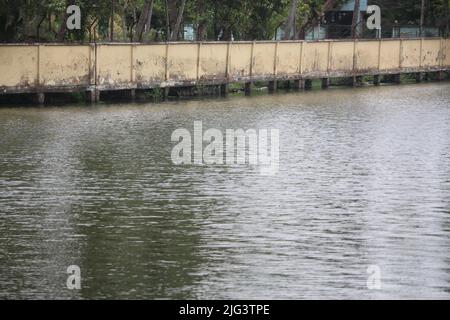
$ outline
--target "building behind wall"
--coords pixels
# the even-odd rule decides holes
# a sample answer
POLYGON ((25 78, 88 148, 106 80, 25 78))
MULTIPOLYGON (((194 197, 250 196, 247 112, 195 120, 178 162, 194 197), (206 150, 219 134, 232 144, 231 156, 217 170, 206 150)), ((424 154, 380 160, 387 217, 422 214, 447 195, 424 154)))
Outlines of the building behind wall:
MULTIPOLYGON (((352 38, 352 28, 353 14, 355 6, 355 1, 351 0, 346 3, 339 8, 331 10, 326 12, 324 17, 323 26, 326 30, 326 37, 330 39, 352 38)), ((365 15, 367 10, 368 2, 367 0, 360 0, 360 6, 356 29, 357 34, 361 37, 364 37, 366 16, 365 15)))
MULTIPOLYGON (((360 4, 359 15, 356 30, 359 38, 363 38, 367 39, 374 38, 412 38, 421 37, 420 28, 417 19, 413 18, 400 21, 395 20, 396 15, 389 14, 386 8, 379 3, 382 1, 364 0, 360 0, 360 4), (369 16, 367 12, 368 5, 373 4, 378 5, 382 7, 381 16, 381 30, 369 30, 366 25, 367 20, 369 16)), ((336 39, 347 39, 352 37, 352 26, 355 1, 352 0, 339 7, 325 12, 323 19, 317 24, 306 32, 305 37, 306 40, 336 39)), ((423 37, 436 37, 443 36, 444 32, 440 31, 438 27, 425 26, 423 37)), ((277 31, 276 40, 283 39, 284 32, 281 26, 277 31)), ((397 7, 397 16, 399 10, 397 7)))

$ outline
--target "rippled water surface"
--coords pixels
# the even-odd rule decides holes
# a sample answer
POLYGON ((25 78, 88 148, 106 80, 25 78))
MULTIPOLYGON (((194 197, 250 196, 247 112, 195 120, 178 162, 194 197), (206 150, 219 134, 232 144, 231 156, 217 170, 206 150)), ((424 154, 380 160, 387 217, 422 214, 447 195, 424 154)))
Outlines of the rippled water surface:
POLYGON ((450 298, 450 83, 335 90, 220 100, 184 101, 161 104, 127 104, 92 107, 0 108, 0 298, 189 298, 272 298, 276 299, 321 298, 450 298), (218 165, 205 166, 174 166, 171 161, 171 133, 178 128, 193 130, 194 121, 203 121, 203 128, 242 129, 278 128, 280 132, 280 172, 273 176, 263 176, 255 167, 218 165), (68 265, 79 265, 82 273, 82 290, 70 291, 66 287, 68 265), (378 265, 381 271, 382 290, 369 290, 366 285, 368 265, 378 265))

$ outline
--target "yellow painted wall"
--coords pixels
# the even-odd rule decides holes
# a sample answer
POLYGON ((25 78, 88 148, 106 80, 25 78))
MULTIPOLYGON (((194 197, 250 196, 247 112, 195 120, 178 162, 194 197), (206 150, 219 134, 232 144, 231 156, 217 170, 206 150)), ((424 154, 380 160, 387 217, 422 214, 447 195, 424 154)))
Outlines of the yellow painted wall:
POLYGON ((90 46, 74 46, 52 45, 48 46, 44 45, 40 47, 40 84, 46 86, 68 86, 73 85, 78 86, 90 84, 90 46))
POLYGON ((300 56, 302 48, 302 43, 298 42, 280 42, 278 46, 277 65, 277 75, 291 75, 300 73, 300 56))
POLYGON ((169 45, 168 52, 168 71, 169 77, 168 81, 195 81, 197 77, 198 54, 199 46, 198 44, 191 44, 175 44, 169 45))
POLYGON ((330 46, 331 50, 330 57, 331 61, 330 65, 330 69, 334 71, 338 71, 353 70, 354 56, 354 42, 352 41, 350 42, 330 42, 330 46))
POLYGON ((356 44, 355 53, 356 57, 355 62, 355 68, 359 71, 369 71, 378 70, 378 64, 380 41, 358 41, 356 44))
POLYGON ((396 70, 399 68, 400 54, 400 41, 394 40, 387 40, 381 42, 380 55, 380 71, 396 70))
POLYGON ((329 45, 328 42, 304 42, 303 54, 302 61, 302 69, 304 73, 309 73, 326 72, 328 68, 328 49, 329 45))
POLYGON ((226 78, 227 64, 228 44, 224 44, 220 43, 216 44, 209 43, 207 44, 202 44, 200 51, 200 59, 199 80, 209 80, 222 79, 226 78))
POLYGON ((420 66, 420 59, 421 54, 420 50, 421 42, 420 40, 402 40, 401 43, 401 67, 404 68, 412 68, 420 66))
POLYGON ((127 87, 161 85, 175 85, 185 81, 192 83, 196 81, 223 81, 228 77, 230 81, 249 78, 251 71, 253 77, 271 77, 276 73, 279 77, 315 76, 340 75, 350 75, 355 71, 362 72, 409 72, 417 70, 437 69, 442 66, 450 67, 450 39, 419 39, 391 40, 386 39, 381 41, 364 40, 358 41, 279 42, 179 43, 146 45, 142 44, 109 44, 91 45, 0 45, 0 87, 4 90, 10 88, 32 88, 39 85, 50 88, 97 85, 101 88, 127 87))
POLYGON ((131 60, 132 47, 129 45, 123 44, 125 45, 99 45, 97 48, 97 84, 105 86, 123 85, 127 85, 131 83, 131 60))
POLYGON ((18 86, 23 87, 29 87, 37 84, 38 70, 38 46, 0 46, 0 86, 10 87, 14 87, 18 86))
POLYGON ((135 78, 136 82, 144 84, 152 83, 157 82, 161 82, 165 80, 166 52, 166 45, 135 45, 133 52, 133 63, 135 70, 135 78))
POLYGON ((244 43, 246 44, 232 43, 230 50, 231 50, 230 57, 230 65, 229 67, 231 77, 245 77, 250 75, 251 54, 251 50, 252 44, 244 43))
POLYGON ((257 76, 274 75, 275 67, 275 57, 276 43, 258 43, 254 45, 253 62, 253 70, 252 75, 257 76))
POLYGON ((441 49, 441 41, 440 39, 438 40, 423 40, 422 45, 422 55, 421 53, 422 64, 420 64, 424 67, 431 67, 439 65, 441 62, 440 47, 441 49))
POLYGON ((443 65, 446 66, 450 67, 450 39, 448 39, 444 41, 443 58, 443 65))

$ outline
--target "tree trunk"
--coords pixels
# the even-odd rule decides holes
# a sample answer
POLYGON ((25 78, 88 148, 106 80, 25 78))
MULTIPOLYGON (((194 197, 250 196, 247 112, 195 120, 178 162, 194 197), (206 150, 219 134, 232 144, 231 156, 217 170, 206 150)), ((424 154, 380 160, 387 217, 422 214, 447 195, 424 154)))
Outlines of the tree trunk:
POLYGON ((166 23, 166 41, 169 41, 171 37, 170 36, 170 24, 169 9, 169 5, 168 0, 165 0, 165 5, 166 23))
POLYGON ((444 1, 444 10, 445 26, 444 35, 445 37, 449 37, 450 28, 449 24, 450 24, 449 18, 450 20, 449 11, 449 4, 444 1))
POLYGON ((122 22, 122 37, 125 41, 127 38, 127 29, 126 16, 125 12, 126 11, 122 12, 121 18, 122 22))
POLYGON ((207 39, 207 23, 204 21, 200 21, 197 30, 197 41, 206 41, 207 39))
POLYGON ((424 33, 424 29, 425 13, 425 0, 421 0, 421 7, 420 24, 420 37, 423 37, 424 33))
POLYGON ((47 16, 46 12, 42 17, 37 26, 36 35, 37 41, 40 41, 40 29, 42 24, 46 18, 46 14, 47 16))
POLYGON ((168 36, 168 40, 172 40, 173 36, 173 33, 178 14, 178 0, 166 0, 167 4, 167 18, 170 32, 168 36))
POLYGON ((63 16, 62 17, 60 29, 57 36, 57 41, 59 42, 63 42, 67 32, 67 17, 68 19, 67 9, 68 7, 75 4, 75 0, 68 0, 66 1, 66 5, 63 16))
POLYGON ((359 33, 357 30, 357 28, 359 28, 358 22, 359 24, 360 10, 360 0, 355 0, 355 2, 352 20, 352 26, 351 28, 352 38, 359 38, 359 33))
POLYGON ((51 33, 52 31, 52 15, 50 11, 48 14, 48 32, 51 33))
POLYGON ((147 0, 143 9, 143 10, 140 15, 138 23, 136 27, 135 37, 138 42, 142 41, 142 39, 146 23, 149 25, 151 24, 151 19, 153 11, 154 0, 147 0))
POLYGON ((289 12, 288 18, 284 29, 284 33, 283 40, 290 40, 291 38, 291 34, 294 27, 296 14, 297 12, 297 8, 298 0, 291 0, 291 6, 289 12))
POLYGON ((113 42, 114 40, 114 16, 115 0, 111 0, 111 15, 110 20, 111 18, 110 25, 110 41, 113 42))
POLYGON ((226 27, 225 25, 222 31, 222 41, 232 41, 232 27, 228 25, 226 27))
MULTIPOLYGON (((304 22, 300 28, 299 29, 297 38, 300 39, 304 39, 308 30, 308 28, 313 27, 318 23, 318 19, 322 18, 320 17, 316 18, 310 19, 304 22)), ((323 8, 322 15, 326 12, 332 9, 335 5, 337 1, 338 0, 327 0, 324 5, 323 8)))
POLYGON ((206 17, 204 15, 206 11, 206 5, 205 0, 198 0, 197 3, 196 9, 199 16, 198 21, 198 25, 196 35, 196 40, 199 41, 205 41, 207 38, 207 27, 208 21, 206 17))
POLYGON ((175 25, 174 24, 172 35, 172 40, 175 41, 179 40, 179 35, 182 19, 183 18, 186 1, 187 0, 181 0, 181 5, 179 10, 178 13, 175 25))
MULTIPOLYGON (((153 5, 148 15, 144 30, 144 33, 148 33, 151 29, 151 25, 153 13, 153 7, 154 7, 153 5)), ((154 5, 154 0, 153 3, 154 5)))

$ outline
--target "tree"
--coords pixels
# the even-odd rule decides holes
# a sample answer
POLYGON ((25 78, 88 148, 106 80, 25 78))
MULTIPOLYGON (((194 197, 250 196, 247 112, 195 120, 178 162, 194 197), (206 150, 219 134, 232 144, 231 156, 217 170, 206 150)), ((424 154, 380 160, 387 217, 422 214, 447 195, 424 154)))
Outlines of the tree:
POLYGON ((188 8, 188 12, 191 11, 197 26, 196 36, 198 41, 203 41, 207 40, 208 32, 208 27, 212 20, 211 5, 210 0, 198 0, 196 1, 192 1, 194 4, 192 8, 188 8))
POLYGON ((317 1, 311 0, 302 7, 303 18, 301 19, 301 23, 297 34, 296 39, 304 39, 307 31, 317 25, 321 20, 326 12, 343 3, 347 1, 343 0, 315 0, 317 1))
POLYGON ((135 37, 138 42, 142 41, 142 38, 146 23, 150 28, 152 15, 153 12, 154 0, 147 0, 143 9, 140 15, 140 17, 138 23, 136 27, 135 37))
MULTIPOLYGON (((359 29, 358 22, 359 24, 360 12, 360 0, 355 0, 354 9, 353 13, 351 30, 352 34, 352 38, 358 38, 359 36, 358 27, 359 29)), ((421 0, 423 1, 425 0, 421 0)))
POLYGON ((445 0, 443 6, 444 4, 444 12, 445 26, 444 33, 445 37, 449 37, 450 27, 450 18, 449 14, 450 8, 450 1, 446 0, 445 0))
MULTIPOLYGON (((224 1, 212 0, 48 0, 0 0, 0 41, 5 42, 56 41, 90 41, 94 28, 100 41, 133 39, 141 42, 147 33, 151 34, 155 40, 180 40, 183 23, 191 23, 196 27, 197 40, 271 40, 281 26, 285 32, 285 39, 301 39, 312 28, 318 25, 324 17, 325 12, 347 1, 341 0, 230 0, 224 1), (66 27, 67 13, 67 5, 78 4, 82 10, 82 30, 68 31, 66 27)), ((395 23, 421 26, 421 35, 425 30, 425 25, 434 26, 440 29, 442 34, 449 34, 449 0, 371 0, 371 4, 378 4, 382 9, 384 30, 391 28, 395 23)))
POLYGON ((186 0, 181 0, 180 7, 178 11, 175 24, 173 26, 171 40, 174 41, 175 41, 179 40, 179 36, 181 23, 183 18, 185 6, 186 4, 186 0))
POLYGON ((421 7, 420 24, 420 37, 423 37, 424 35, 424 30, 425 12, 425 0, 421 0, 421 7))
POLYGON ((298 0, 291 0, 291 4, 287 21, 285 25, 284 34, 283 40, 288 40, 292 37, 291 36, 293 29, 295 30, 295 24, 297 12, 297 8, 298 0))
MULTIPOLYGON (((286 20, 286 9, 288 6, 288 0, 259 0, 250 7, 250 16, 248 16, 246 25, 248 26, 243 33, 243 38, 249 40, 262 40, 273 39, 278 29, 286 20)), ((295 22, 298 19, 294 19, 295 22)))
MULTIPOLYGON (((60 30, 59 30, 57 38, 58 42, 63 42, 65 38, 67 31, 67 24, 64 22, 67 20, 68 16, 66 9, 63 14, 63 16, 61 20, 60 30)), ((66 8, 70 6, 75 4, 75 0, 67 0, 66 8)))

